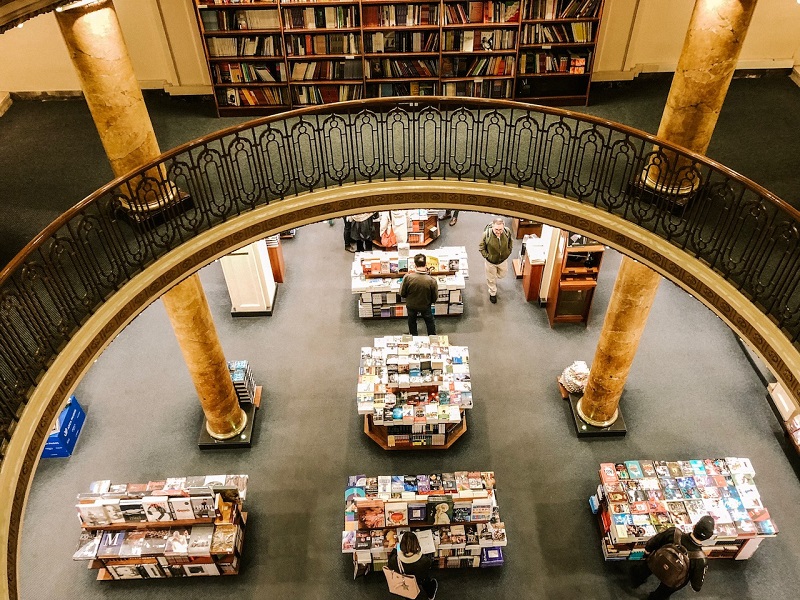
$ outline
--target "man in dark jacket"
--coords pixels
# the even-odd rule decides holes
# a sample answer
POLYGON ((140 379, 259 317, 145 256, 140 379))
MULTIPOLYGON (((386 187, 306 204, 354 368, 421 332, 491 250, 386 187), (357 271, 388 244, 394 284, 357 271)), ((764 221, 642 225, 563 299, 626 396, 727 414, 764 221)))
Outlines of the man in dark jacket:
POLYGON ((428 335, 436 335, 435 322, 431 307, 436 301, 438 293, 438 284, 435 278, 429 275, 426 265, 426 256, 418 253, 414 258, 415 269, 404 276, 401 286, 400 295, 406 303, 409 333, 414 336, 418 335, 417 316, 421 315, 425 322, 428 335))
POLYGON ((403 536, 399 545, 399 553, 396 548, 390 555, 388 561, 388 567, 395 572, 400 572, 398 560, 402 563, 402 570, 405 575, 415 575, 418 585, 429 600, 434 600, 438 589, 438 581, 430 576, 432 561, 429 555, 422 554, 418 538, 414 532, 407 532, 403 536))
MULTIPOLYGON (((649 600, 659 600, 667 598, 676 591, 690 583, 694 591, 700 591, 703 584, 707 566, 707 560, 702 550, 703 542, 711 538, 714 531, 714 519, 706 514, 695 525, 691 534, 681 533, 680 538, 680 544, 689 552, 689 571, 683 582, 676 587, 668 586, 663 582, 648 596, 649 600)), ((649 539, 645 547, 644 559, 634 567, 633 578, 634 587, 637 587, 645 582, 652 572, 648 564, 648 557, 661 547, 674 542, 675 536, 675 528, 669 528, 649 539)))
POLYGON ((485 261, 485 270, 490 300, 493 304, 497 302, 497 290, 496 283, 497 279, 504 278, 508 270, 507 260, 512 251, 513 242, 510 230, 506 228, 502 218, 495 218, 491 224, 491 228, 487 227, 479 245, 479 250, 485 261))

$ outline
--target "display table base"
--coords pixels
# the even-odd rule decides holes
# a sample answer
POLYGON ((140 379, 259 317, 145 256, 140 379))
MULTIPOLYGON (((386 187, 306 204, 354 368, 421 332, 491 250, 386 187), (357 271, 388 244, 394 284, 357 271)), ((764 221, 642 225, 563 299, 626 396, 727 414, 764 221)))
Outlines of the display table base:
POLYGON ((212 437, 207 430, 205 417, 203 420, 201 431, 198 440, 198 447, 203 450, 238 448, 250 448, 252 445, 252 436, 255 418, 257 412, 256 405, 251 403, 246 403, 241 405, 247 417, 247 422, 244 430, 237 436, 224 440, 219 440, 212 437))
POLYGON ((600 427, 594 426, 584 421, 579 415, 577 409, 577 405, 581 398, 581 396, 569 393, 569 400, 571 412, 576 431, 578 437, 597 437, 620 436, 625 436, 627 432, 626 425, 621 411, 618 411, 618 417, 612 424, 606 427, 600 427))

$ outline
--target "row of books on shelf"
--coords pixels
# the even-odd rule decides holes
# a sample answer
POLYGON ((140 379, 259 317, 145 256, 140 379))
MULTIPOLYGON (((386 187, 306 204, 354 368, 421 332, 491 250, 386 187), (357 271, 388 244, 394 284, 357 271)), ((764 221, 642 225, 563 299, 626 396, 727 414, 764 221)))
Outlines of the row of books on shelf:
MULTIPOLYGON (((403 300, 398 293, 392 292, 363 292, 360 297, 361 304, 370 304, 374 306, 400 305, 405 306, 403 300)), ((438 296, 437 301, 449 303, 462 303, 462 291, 459 289, 451 290, 440 290, 438 296)))
POLYGON ((220 106, 278 106, 287 104, 287 97, 285 91, 278 87, 242 88, 229 87, 217 91, 217 98, 220 106))
POLYGON ((211 64, 214 83, 220 84, 241 83, 259 83, 286 82, 286 76, 285 65, 281 62, 261 63, 217 62, 211 64))
MULTIPOLYGON (((373 425, 382 425, 386 426, 403 424, 415 426, 421 426, 427 424, 437 424, 460 423, 462 417, 461 410, 465 408, 471 408, 471 406, 462 406, 458 404, 440 404, 433 401, 418 405, 411 405, 407 404, 390 406, 377 402, 372 402, 373 409, 372 416, 373 425)), ((370 403, 361 401, 358 405, 359 414, 368 414, 364 412, 370 403)))
POLYGON ((378 79, 383 78, 438 77, 438 61, 427 59, 390 59, 386 58, 382 59, 373 58, 368 60, 364 63, 366 77, 378 79))
POLYGON ((604 506, 601 517, 605 529, 615 543, 644 540, 673 525, 688 533, 702 516, 711 515, 715 522, 715 534, 718 539, 733 539, 745 537, 776 535, 777 529, 762 501, 753 479, 755 473, 749 460, 735 457, 716 459, 696 459, 685 461, 626 461, 622 463, 602 463, 600 467, 601 484, 598 488, 597 498, 604 506))
POLYGON ((499 512, 495 495, 496 479, 493 471, 455 471, 431 474, 370 476, 362 475, 348 475, 345 493, 345 530, 370 529, 406 525, 410 520, 421 524, 444 525, 454 522, 484 522, 493 519, 499 522, 499 512), (395 514, 392 507, 399 504, 399 512, 395 514))
MULTIPOLYGON (((375 250, 355 253, 352 274, 355 278, 364 275, 395 274, 408 272, 409 267, 413 267, 413 258, 410 254, 410 249, 403 251, 383 251, 375 250)), ((461 246, 416 250, 414 254, 423 254, 426 258, 426 266, 432 275, 451 273, 458 273, 468 278, 468 262, 465 247, 461 246)), ((412 220, 415 225, 419 220, 412 220)))
POLYGON ((310 86, 297 86, 292 89, 292 99, 294 104, 307 105, 320 105, 335 102, 360 99, 362 98, 363 90, 361 85, 337 85, 332 85, 310 86))
POLYGON ((592 18, 597 16, 603 0, 528 0, 525 5, 524 19, 528 20, 543 19, 592 18))
POLYGON ((443 84, 443 95, 451 97, 473 97, 484 98, 507 99, 512 97, 513 91, 513 80, 503 80, 497 79, 489 81, 470 81, 448 82, 443 84))
POLYGON ((578 54, 573 52, 567 53, 543 52, 526 52, 520 54, 519 66, 521 74, 560 73, 581 74, 585 74, 592 55, 591 52, 578 54))
POLYGON ((364 27, 397 27, 421 25, 439 25, 439 5, 430 3, 426 4, 400 4, 388 4, 380 6, 372 5, 362 5, 361 9, 364 27))
MULTIPOLYGON (((380 304, 366 303, 359 300, 358 307, 358 316, 362 318, 397 318, 408 317, 407 308, 405 304, 380 304)), ((447 302, 437 302, 432 305, 432 311, 435 316, 462 315, 464 310, 462 302, 455 303, 447 302)))
POLYGON ((484 29, 482 30, 445 30, 443 51, 460 51, 464 52, 483 51, 488 51, 506 49, 515 50, 517 31, 509 29, 484 29))
POLYGON ((470 381, 467 347, 450 346, 451 355, 431 355, 426 353, 412 356, 390 356, 386 359, 363 358, 366 352, 376 350, 369 347, 362 347, 362 359, 359 371, 359 393, 373 394, 385 388, 392 389, 417 386, 441 389, 432 392, 404 390, 387 398, 385 402, 392 406, 405 403, 416 404, 439 401, 437 394, 442 393, 441 403, 448 404, 448 396, 444 394, 450 385, 456 383, 465 383, 470 381), (463 351, 463 356, 455 356, 456 351, 463 351), (409 386, 403 386, 403 382, 408 382, 409 386))
POLYGON ((360 53, 360 35, 356 33, 336 33, 324 35, 314 35, 310 34, 300 35, 286 35, 287 51, 288 56, 297 56, 327 54, 340 54, 351 55, 360 53))
POLYGON ((357 5, 340 5, 338 6, 312 7, 298 8, 300 7, 283 8, 284 29, 331 29, 360 27, 360 17, 357 5))
POLYGON ((101 527, 109 525, 208 519, 212 520, 220 516, 225 503, 243 501, 246 495, 248 475, 209 475, 172 478, 144 483, 128 483, 112 484, 110 480, 95 481, 91 484, 88 492, 78 494, 76 508, 82 523, 85 527, 101 527))
POLYGON ((280 29, 279 15, 277 9, 273 10, 204 10, 200 12, 204 30, 208 31, 257 30, 280 29))
POLYGON ((520 0, 489 0, 487 1, 474 1, 461 3, 445 4, 446 24, 498 23, 518 23, 520 14, 520 0))
POLYGON ((399 52, 437 52, 439 48, 439 33, 417 31, 413 32, 391 31, 377 31, 365 35, 365 53, 399 52))
POLYGON ((209 57, 263 56, 282 56, 281 42, 279 36, 265 35, 260 36, 236 37, 206 37, 206 41, 209 57))
POLYGON ((546 24, 526 24, 522 26, 521 40, 523 44, 571 43, 590 43, 593 39, 594 23, 590 21, 584 21, 565 24, 544 25, 546 24))
POLYGON ((322 60, 324 61, 302 62, 295 62, 292 68, 291 77, 292 81, 311 80, 336 80, 345 79, 350 80, 363 78, 362 62, 359 60, 322 60))
MULTIPOLYGON (((390 382, 392 374, 409 374, 416 377, 427 377, 426 385, 436 385, 447 381, 444 375, 451 374, 469 374, 469 352, 466 346, 450 345, 448 336, 419 336, 404 335, 400 336, 388 336, 374 339, 374 346, 361 348, 361 357, 359 369, 359 382, 365 384, 386 384, 390 382)), ((464 377, 463 381, 468 381, 470 377, 464 377)))
MULTIPOLYGON (((502 523, 479 523, 452 524, 422 529, 408 524, 399 528, 343 531, 342 536, 342 553, 349 553, 368 550, 375 558, 381 558, 384 553, 388 556, 396 545, 395 539, 401 539, 405 531, 414 531, 418 539, 423 554, 439 555, 440 550, 468 550, 470 555, 478 555, 483 547, 503 547, 507 545, 505 530, 502 523)), ((394 508, 392 515, 400 514, 394 508)))

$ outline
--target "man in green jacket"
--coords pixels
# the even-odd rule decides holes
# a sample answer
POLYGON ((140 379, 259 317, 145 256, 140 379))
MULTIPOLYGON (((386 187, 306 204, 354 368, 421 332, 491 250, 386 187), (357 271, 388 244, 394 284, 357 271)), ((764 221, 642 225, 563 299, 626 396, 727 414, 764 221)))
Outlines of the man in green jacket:
POLYGON ((400 291, 400 296, 405 299, 407 312, 409 333, 414 336, 418 335, 417 322, 417 316, 421 315, 425 322, 428 335, 436 335, 435 322, 431 307, 436 301, 438 292, 438 284, 435 278, 429 275, 426 263, 426 255, 419 253, 414 258, 415 269, 404 276, 400 291))
POLYGON ((497 302, 497 293, 496 280, 505 277, 508 270, 507 261, 512 251, 513 242, 510 230, 506 228, 502 218, 495 218, 491 224, 485 228, 483 237, 479 245, 479 250, 485 261, 485 268, 490 300, 493 304, 497 302))

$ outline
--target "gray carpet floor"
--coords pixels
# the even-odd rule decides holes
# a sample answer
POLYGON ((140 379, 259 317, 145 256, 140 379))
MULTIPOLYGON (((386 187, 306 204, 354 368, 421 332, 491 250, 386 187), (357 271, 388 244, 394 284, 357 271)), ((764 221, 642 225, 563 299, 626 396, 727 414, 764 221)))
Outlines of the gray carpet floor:
POLYGON ((386 453, 364 436, 353 402, 360 348, 376 336, 404 332, 404 320, 359 321, 347 274, 352 255, 341 249, 341 222, 310 225, 284 244, 288 278, 280 287, 273 317, 233 319, 220 265, 212 264, 200 273, 227 357, 248 359, 265 391, 252 449, 207 453, 194 446, 203 416, 160 301, 152 305, 110 345, 75 392, 87 410, 87 422, 72 458, 42 461, 34 480, 23 535, 21 577, 23 598, 150 598, 229 594, 243 598, 389 598, 380 575, 352 581, 349 557, 339 552, 344 483, 348 474, 399 474, 459 470, 495 470, 499 502, 509 537, 506 566, 496 570, 442 571, 440 598, 642 598, 646 592, 628 588, 625 565, 603 562, 597 527, 586 500, 596 487, 598 463, 636 458, 667 459, 737 455, 751 457, 758 472, 756 482, 781 531, 746 562, 717 561, 712 564, 704 597, 783 597, 800 583, 800 518, 795 509, 800 487, 779 426, 765 399, 763 386, 725 325, 699 303, 665 280, 662 284, 621 404, 631 432, 624 439, 578 439, 555 385, 555 376, 574 359, 591 361, 619 261, 617 253, 607 252, 589 325, 563 325, 550 329, 543 309, 524 300, 520 282, 510 277, 501 282, 498 305, 488 301, 476 244, 489 215, 463 213, 456 227, 445 227, 439 245, 467 245, 471 266, 464 317, 438 319, 439 330, 470 349, 476 406, 470 413, 468 433, 447 453, 386 453), (98 583, 82 564, 69 560, 79 530, 72 499, 94 479, 133 481, 176 475, 221 472, 249 473, 248 517, 242 573, 238 577, 98 583))
MULTIPOLYGON (((735 455, 751 457, 757 471, 756 482, 782 533, 764 544, 749 562, 713 561, 703 598, 793 597, 800 583, 800 517, 796 510, 800 468, 764 396, 764 388, 727 327, 699 303, 668 282, 662 284, 621 403, 630 431, 625 439, 577 440, 566 403, 557 395, 555 376, 574 359, 591 361, 619 261, 615 252, 607 252, 589 324, 549 327, 544 310, 524 300, 519 282, 509 277, 501 283, 498 305, 489 304, 476 243, 489 216, 463 212, 457 226, 444 228, 439 245, 467 245, 472 268, 463 317, 438 320, 440 331, 470 348, 476 405, 470 414, 469 431, 448 453, 385 453, 365 437, 353 405, 359 348, 376 336, 404 332, 404 321, 359 321, 347 274, 352 256, 341 248, 341 223, 308 225, 284 245, 289 278, 280 288, 273 317, 234 320, 219 264, 211 264, 201 274, 227 357, 248 359, 265 391, 252 449, 203 453, 194 444, 203 417, 161 303, 154 303, 110 345, 75 392, 87 410, 87 422, 72 458, 42 461, 34 480, 24 524, 20 570, 22 599, 189 598, 224 594, 241 598, 389 598, 379 575, 352 581, 349 557, 339 553, 344 483, 349 473, 396 474, 472 469, 496 471, 500 508, 510 537, 503 569, 441 572, 439 598, 644 598, 647 590, 628 588, 626 565, 602 561, 597 527, 586 502, 596 485, 598 463, 638 458, 673 459, 735 455), (97 583, 84 564, 69 560, 79 533, 73 498, 96 478, 135 482, 179 474, 250 473, 249 516, 242 573, 238 577, 97 583)), ((16 103, 0 121, 0 187, 4 211, 0 240, 3 263, 56 215, 111 177, 83 102, 16 103)), ((786 79, 735 80, 708 154, 791 200, 798 198, 796 168, 799 90, 786 79), (765 106, 755 114, 753 101, 765 106)), ((669 84, 644 81, 597 91, 588 112, 655 132, 669 84)), ((166 148, 235 122, 212 118, 208 103, 147 96, 161 147, 166 148)))

